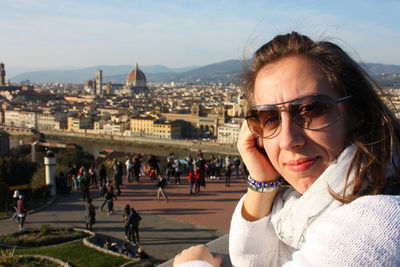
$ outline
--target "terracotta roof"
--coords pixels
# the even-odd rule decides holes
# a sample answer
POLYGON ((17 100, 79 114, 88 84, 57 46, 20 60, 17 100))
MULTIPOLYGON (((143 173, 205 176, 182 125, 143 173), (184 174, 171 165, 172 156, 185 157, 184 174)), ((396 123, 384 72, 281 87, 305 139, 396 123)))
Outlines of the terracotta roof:
POLYGON ((136 63, 135 67, 128 75, 126 81, 126 85, 129 86, 140 86, 142 87, 146 86, 147 81, 144 73, 138 68, 138 64, 136 63))

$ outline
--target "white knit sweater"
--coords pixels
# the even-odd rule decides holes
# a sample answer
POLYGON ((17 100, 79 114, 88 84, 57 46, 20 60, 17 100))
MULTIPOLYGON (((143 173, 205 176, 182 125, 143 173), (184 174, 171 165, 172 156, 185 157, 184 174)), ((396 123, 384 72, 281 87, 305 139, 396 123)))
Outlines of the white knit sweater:
MULTIPOLYGON (((241 214, 245 196, 239 202, 234 212, 232 219, 229 240, 229 247, 230 257, 233 265, 238 267, 259 266, 400 266, 400 196, 377 195, 360 197, 349 204, 343 205, 332 199, 327 190, 327 183, 336 191, 343 189, 344 179, 339 179, 347 169, 354 154, 353 148, 347 148, 302 196, 291 189, 277 195, 271 214, 254 222, 246 221, 241 214)), ((178 266, 181 267, 208 267, 210 264, 200 261, 192 261, 178 266)))

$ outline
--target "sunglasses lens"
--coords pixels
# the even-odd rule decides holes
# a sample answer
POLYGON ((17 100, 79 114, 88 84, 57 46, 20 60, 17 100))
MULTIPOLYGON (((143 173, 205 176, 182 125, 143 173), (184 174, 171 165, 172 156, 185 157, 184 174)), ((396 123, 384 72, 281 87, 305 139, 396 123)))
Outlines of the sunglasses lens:
POLYGON ((253 133, 259 137, 269 137, 273 135, 276 131, 279 126, 280 122, 280 114, 279 109, 273 106, 261 106, 253 108, 249 111, 246 117, 248 125, 250 129, 253 133))
POLYGON ((322 95, 314 95, 310 96, 307 96, 296 100, 291 103, 289 112, 291 117, 293 121, 301 127, 306 129, 315 130, 321 129, 329 126, 338 120, 340 116, 339 110, 334 100, 328 96, 322 95))

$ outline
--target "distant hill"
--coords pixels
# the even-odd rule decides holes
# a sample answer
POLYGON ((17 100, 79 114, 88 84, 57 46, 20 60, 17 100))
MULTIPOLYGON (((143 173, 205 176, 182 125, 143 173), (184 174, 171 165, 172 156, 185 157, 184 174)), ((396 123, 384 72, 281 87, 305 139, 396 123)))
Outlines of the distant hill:
MULTIPOLYGON (((103 70, 103 81, 109 81, 105 78, 119 75, 123 75, 125 80, 128 74, 134 67, 134 65, 101 65, 99 66, 95 66, 84 68, 75 69, 57 70, 48 70, 25 72, 15 76, 11 78, 11 81, 18 82, 28 80, 32 82, 68 82, 83 83, 91 79, 95 76, 95 71, 99 69, 103 70)), ((165 66, 161 65, 154 65, 144 66, 139 65, 139 67, 145 74, 158 73, 178 73, 191 70, 199 67, 197 66, 192 66, 181 68, 169 68, 165 66)))
MULTIPOLYGON (((227 82, 232 81, 235 76, 240 73, 242 69, 241 64, 239 60, 229 60, 218 63, 208 65, 180 73, 173 72, 155 73, 148 73, 144 71, 148 81, 155 82, 166 82, 175 81, 198 82, 227 82)), ((125 81, 127 73, 117 75, 105 76, 105 80, 108 80, 114 82, 121 83, 125 81)))
MULTIPOLYGON (((228 60, 221 62, 207 65, 200 67, 195 66, 173 69, 162 65, 138 66, 146 75, 148 81, 153 82, 166 82, 175 81, 198 82, 226 82, 233 81, 237 74, 241 73, 242 69, 240 60, 228 60)), ((26 72, 18 75, 11 78, 11 81, 16 82, 28 80, 32 82, 68 82, 83 83, 94 77, 96 69, 103 69, 103 81, 110 81, 114 83, 124 83, 128 74, 134 67, 134 65, 117 65, 113 66, 105 65, 103 66, 96 66, 78 69, 26 72)), ((372 63, 367 63, 362 66, 373 76, 383 73, 389 74, 392 73, 400 73, 400 65, 391 65, 372 63)))
POLYGON ((362 66, 372 75, 377 75, 382 73, 389 74, 396 73, 400 73, 400 66, 398 65, 393 65, 374 63, 366 63, 366 64, 362 66))

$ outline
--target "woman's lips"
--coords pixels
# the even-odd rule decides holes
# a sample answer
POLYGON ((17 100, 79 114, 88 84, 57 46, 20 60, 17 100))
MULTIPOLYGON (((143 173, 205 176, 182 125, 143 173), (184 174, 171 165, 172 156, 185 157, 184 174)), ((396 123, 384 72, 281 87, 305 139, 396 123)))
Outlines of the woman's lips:
POLYGON ((308 169, 317 161, 318 157, 310 159, 300 159, 295 161, 291 161, 286 164, 291 171, 298 172, 304 171, 308 169))

